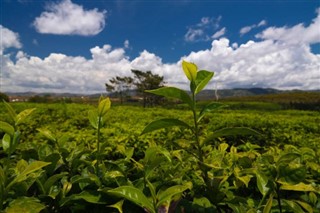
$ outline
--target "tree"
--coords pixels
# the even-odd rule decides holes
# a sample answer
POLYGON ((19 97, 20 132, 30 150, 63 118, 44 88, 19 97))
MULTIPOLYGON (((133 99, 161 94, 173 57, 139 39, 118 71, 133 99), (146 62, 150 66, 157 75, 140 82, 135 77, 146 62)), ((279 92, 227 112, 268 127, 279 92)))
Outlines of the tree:
POLYGON ((109 92, 115 92, 119 95, 121 104, 123 103, 123 100, 126 95, 127 91, 132 87, 133 83, 133 79, 130 77, 124 77, 116 76, 109 80, 109 83, 105 83, 106 89, 109 92))
POLYGON ((157 104, 160 102, 161 98, 152 94, 144 92, 146 91, 144 90, 150 90, 157 89, 164 86, 164 80, 163 76, 160 76, 156 74, 154 74, 150 71, 145 72, 138 70, 131 70, 134 75, 134 84, 137 88, 138 92, 142 94, 143 98, 143 107, 145 107, 148 105, 152 105, 157 104))
POLYGON ((7 95, 4 93, 0 92, 0 99, 1 103, 3 101, 9 102, 9 98, 8 95, 7 95))

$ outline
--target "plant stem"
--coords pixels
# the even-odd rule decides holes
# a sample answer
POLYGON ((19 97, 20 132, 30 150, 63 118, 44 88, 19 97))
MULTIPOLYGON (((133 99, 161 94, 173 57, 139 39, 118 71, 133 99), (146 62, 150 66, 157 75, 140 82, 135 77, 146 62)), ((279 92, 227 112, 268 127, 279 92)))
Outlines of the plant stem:
POLYGON ((282 213, 282 208, 280 196, 280 185, 278 182, 276 187, 277 193, 277 199, 280 213, 282 213))
POLYGON ((193 91, 192 96, 193 106, 192 113, 193 111, 194 125, 194 131, 196 143, 198 154, 198 158, 200 162, 199 165, 199 167, 202 173, 203 178, 208 190, 212 189, 211 188, 210 180, 209 179, 206 169, 203 168, 204 162, 203 154, 201 148, 201 146, 199 138, 199 129, 197 120, 196 107, 195 93, 193 91))

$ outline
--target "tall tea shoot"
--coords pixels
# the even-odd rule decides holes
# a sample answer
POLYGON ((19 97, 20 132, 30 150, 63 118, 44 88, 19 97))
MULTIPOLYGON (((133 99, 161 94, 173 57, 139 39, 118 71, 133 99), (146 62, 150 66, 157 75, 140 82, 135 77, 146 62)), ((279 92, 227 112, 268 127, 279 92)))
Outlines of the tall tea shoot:
POLYGON ((5 134, 2 139, 2 148, 7 155, 9 159, 10 157, 16 149, 19 143, 21 134, 19 130, 18 129, 18 125, 19 125, 25 121, 28 117, 35 109, 36 108, 26 109, 21 112, 17 114, 13 108, 8 103, 4 101, 4 105, 8 112, 11 122, 9 123, 1 121, 0 122, 0 130, 4 132, 5 132, 5 134))
POLYGON ((94 110, 90 110, 88 113, 89 119, 91 126, 95 128, 97 131, 97 142, 96 146, 97 152, 97 157, 98 159, 100 155, 100 151, 101 133, 101 129, 104 125, 106 121, 106 116, 111 107, 111 102, 109 98, 103 98, 101 97, 99 101, 98 108, 94 110))
POLYGON ((160 129, 175 126, 186 128, 191 130, 193 135, 194 141, 193 141, 195 149, 187 150, 197 157, 198 163, 198 167, 201 172, 203 180, 209 193, 212 192, 212 182, 208 175, 209 170, 205 165, 205 151, 203 151, 203 147, 215 138, 230 135, 256 134, 256 132, 247 128, 224 128, 212 133, 204 140, 200 140, 200 130, 199 125, 203 117, 209 112, 223 106, 222 104, 215 102, 210 103, 204 107, 198 113, 196 100, 197 94, 203 90, 214 76, 214 72, 203 70, 199 71, 196 64, 183 61, 182 66, 185 75, 190 83, 190 96, 186 91, 173 87, 164 87, 153 90, 147 90, 147 92, 169 98, 175 98, 187 104, 193 115, 193 124, 191 125, 178 119, 161 119, 152 122, 146 126, 142 133, 143 134, 160 129))

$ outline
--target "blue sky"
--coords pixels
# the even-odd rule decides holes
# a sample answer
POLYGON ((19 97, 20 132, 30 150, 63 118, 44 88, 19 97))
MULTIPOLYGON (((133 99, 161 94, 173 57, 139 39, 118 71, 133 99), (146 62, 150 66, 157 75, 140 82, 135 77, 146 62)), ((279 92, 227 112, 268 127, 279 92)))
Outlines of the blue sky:
POLYGON ((150 70, 164 76, 169 85, 187 88, 187 81, 181 70, 181 60, 184 59, 197 63, 199 68, 215 71, 216 75, 215 79, 208 87, 213 88, 256 87, 271 87, 281 89, 320 89, 320 1, 283 1, 279 0, 259 1, 193 1, 189 0, 171 1, 113 1, 65 0, 51 1, 29 0, 1 0, 1 91, 8 92, 16 91, 94 93, 104 92, 104 82, 117 75, 130 75, 130 69, 150 70))

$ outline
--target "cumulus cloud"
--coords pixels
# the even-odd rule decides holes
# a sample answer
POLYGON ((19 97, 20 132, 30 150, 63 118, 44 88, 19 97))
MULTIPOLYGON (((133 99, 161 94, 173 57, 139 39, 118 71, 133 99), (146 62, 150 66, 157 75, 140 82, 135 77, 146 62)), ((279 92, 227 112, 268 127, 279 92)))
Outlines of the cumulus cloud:
POLYGON ((215 72, 214 80, 206 87, 213 90, 218 81, 219 89, 223 88, 248 87, 271 87, 279 89, 319 89, 320 77, 319 69, 320 55, 312 53, 310 44, 319 43, 317 39, 319 33, 314 25, 318 23, 318 16, 311 24, 306 27, 300 24, 290 27, 270 28, 260 33, 262 40, 254 41, 248 41, 242 44, 232 43, 226 38, 222 38, 212 41, 211 45, 206 49, 190 53, 182 57, 174 63, 165 63, 160 56, 145 50, 136 57, 130 60, 126 53, 126 48, 114 48, 110 45, 97 46, 90 49, 91 57, 89 58, 68 56, 64 54, 53 53, 44 58, 31 56, 21 51, 17 53, 15 62, 12 61, 8 55, 2 55, 2 91, 62 92, 85 93, 105 93, 104 83, 109 79, 116 76, 126 76, 131 75, 131 69, 138 69, 144 71, 150 70, 155 73, 162 75, 169 86, 174 86, 184 89, 189 89, 188 81, 181 68, 182 59, 196 63, 200 69, 211 70, 215 72), (281 28, 281 35, 287 35, 282 37, 277 34, 268 34, 271 28, 276 31, 281 28), (297 36, 299 42, 293 42, 297 36), (297 34, 297 27, 301 34, 297 34), (310 36, 317 32, 316 36, 310 36))
POLYGON ((33 25, 39 33, 49 34, 68 35, 75 35, 88 36, 95 35, 99 33, 104 29, 105 25, 106 11, 98 11, 98 9, 86 10, 80 5, 75 4, 70 1, 72 0, 62 0, 61 2, 48 4, 45 11, 41 13, 41 15, 34 20, 33 25))
POLYGON ((221 29, 213 34, 211 38, 216 39, 222 36, 226 33, 226 28, 225 27, 221 29))
POLYGON ((187 27, 187 32, 184 36, 184 40, 188 42, 193 42, 206 41, 210 40, 210 38, 209 34, 213 34, 211 33, 219 28, 219 25, 222 18, 220 15, 218 18, 214 18, 206 17, 201 18, 200 22, 194 25, 190 26, 187 27))
POLYGON ((0 44, 0 55, 2 55, 4 50, 8 48, 21 48, 22 46, 19 39, 19 34, 14 32, 9 29, 4 27, 1 24, 0 26, 0 33, 1 37, 0 44))
POLYGON ((317 12, 317 16, 312 22, 309 26, 305 27, 302 23, 296 25, 292 27, 270 27, 263 31, 263 32, 256 35, 257 38, 274 40, 275 41, 293 44, 312 44, 319 43, 320 41, 320 8, 318 8, 316 12, 317 12))
POLYGON ((257 28, 263 26, 267 24, 266 20, 261 20, 258 24, 254 24, 249 26, 246 26, 240 29, 240 34, 241 36, 251 31, 252 29, 257 28))

